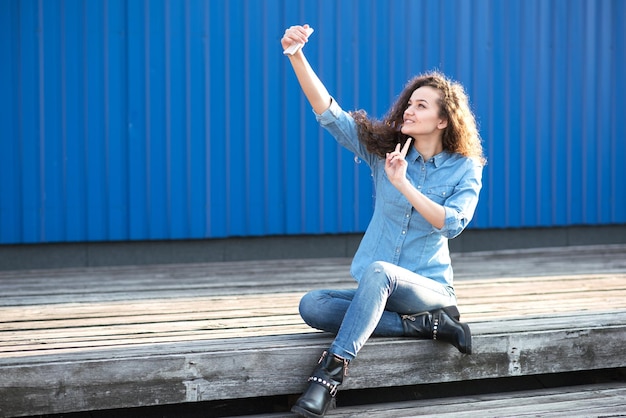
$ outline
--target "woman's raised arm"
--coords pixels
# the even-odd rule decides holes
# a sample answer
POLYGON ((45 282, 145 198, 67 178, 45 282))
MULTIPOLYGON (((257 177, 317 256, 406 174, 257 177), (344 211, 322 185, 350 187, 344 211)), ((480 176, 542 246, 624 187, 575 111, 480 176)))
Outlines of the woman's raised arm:
MULTIPOLYGON (((327 110, 331 103, 331 97, 326 88, 312 68, 306 58, 301 48, 294 54, 288 56, 297 78, 304 93, 316 114, 320 114, 327 110)), ((308 25, 302 26, 292 26, 286 30, 281 40, 282 49, 287 49, 292 43, 301 43, 305 44, 308 40, 307 31, 308 25)))

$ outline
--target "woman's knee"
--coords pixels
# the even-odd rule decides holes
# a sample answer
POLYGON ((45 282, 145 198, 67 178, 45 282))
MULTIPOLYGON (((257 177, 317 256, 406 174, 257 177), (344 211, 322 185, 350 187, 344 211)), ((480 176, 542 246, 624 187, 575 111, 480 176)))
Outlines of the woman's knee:
POLYGON ((321 302, 325 297, 324 292, 320 290, 314 290, 306 293, 301 299, 299 305, 299 311, 300 315, 305 322, 310 325, 311 321, 318 315, 319 311, 319 306, 321 302))
POLYGON ((369 284, 373 282, 376 283, 388 283, 390 278, 389 269, 390 264, 386 262, 381 261, 377 261, 370 264, 366 269, 363 275, 359 284, 362 282, 369 284))

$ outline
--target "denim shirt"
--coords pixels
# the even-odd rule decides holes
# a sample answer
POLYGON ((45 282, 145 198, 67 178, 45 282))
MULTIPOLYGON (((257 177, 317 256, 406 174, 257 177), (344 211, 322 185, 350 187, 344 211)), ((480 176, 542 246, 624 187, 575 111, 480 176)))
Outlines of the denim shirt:
POLYGON ((371 167, 375 191, 375 203, 373 215, 352 262, 351 274, 358 282, 367 266, 376 261, 386 261, 442 283, 453 293, 453 274, 447 240, 459 235, 472 219, 482 184, 482 165, 473 159, 445 151, 425 161, 415 148, 411 147, 405 159, 408 163, 407 176, 412 185, 433 201, 443 206, 445 210, 445 225, 440 229, 434 227, 419 214, 405 197, 388 180, 385 170, 385 159, 368 152, 364 144, 359 141, 356 124, 351 116, 340 107, 333 98, 330 108, 316 117, 321 126, 328 130, 342 146, 354 153, 371 167))

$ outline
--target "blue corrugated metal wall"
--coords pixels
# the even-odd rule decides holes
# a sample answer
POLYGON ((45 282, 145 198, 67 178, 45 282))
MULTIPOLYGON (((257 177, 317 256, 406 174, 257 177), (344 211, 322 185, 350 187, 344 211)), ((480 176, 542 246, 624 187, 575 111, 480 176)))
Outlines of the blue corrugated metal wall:
POLYGON ((626 81, 626 2, 618 0, 405 1, 361 0, 317 1, 265 0, 159 0, 0 0, 0 243, 19 243, 161 239, 351 232, 365 230, 372 208, 372 189, 367 168, 341 149, 318 127, 278 44, 285 26, 308 21, 316 30, 306 49, 309 59, 345 109, 362 108, 380 117, 411 75, 437 68, 465 84, 479 120, 489 160, 481 202, 472 228, 491 228, 626 223, 626 81))

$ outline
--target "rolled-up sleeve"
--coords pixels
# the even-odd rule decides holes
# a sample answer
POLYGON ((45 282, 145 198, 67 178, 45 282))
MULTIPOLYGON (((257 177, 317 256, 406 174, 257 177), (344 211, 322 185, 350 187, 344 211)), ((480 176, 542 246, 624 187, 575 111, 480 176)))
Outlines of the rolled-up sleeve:
POLYGON ((334 98, 331 98, 331 105, 321 114, 315 113, 318 123, 332 135, 341 146, 352 152, 371 166, 373 161, 376 157, 369 153, 364 145, 359 140, 357 126, 352 116, 341 108, 334 98))
POLYGON ((445 220, 444 226, 440 229, 435 228, 435 230, 447 238, 451 239, 459 235, 465 229, 472 219, 478 203, 479 195, 482 185, 482 165, 473 160, 468 159, 468 164, 471 164, 459 183, 455 188, 453 194, 444 202, 445 220))

